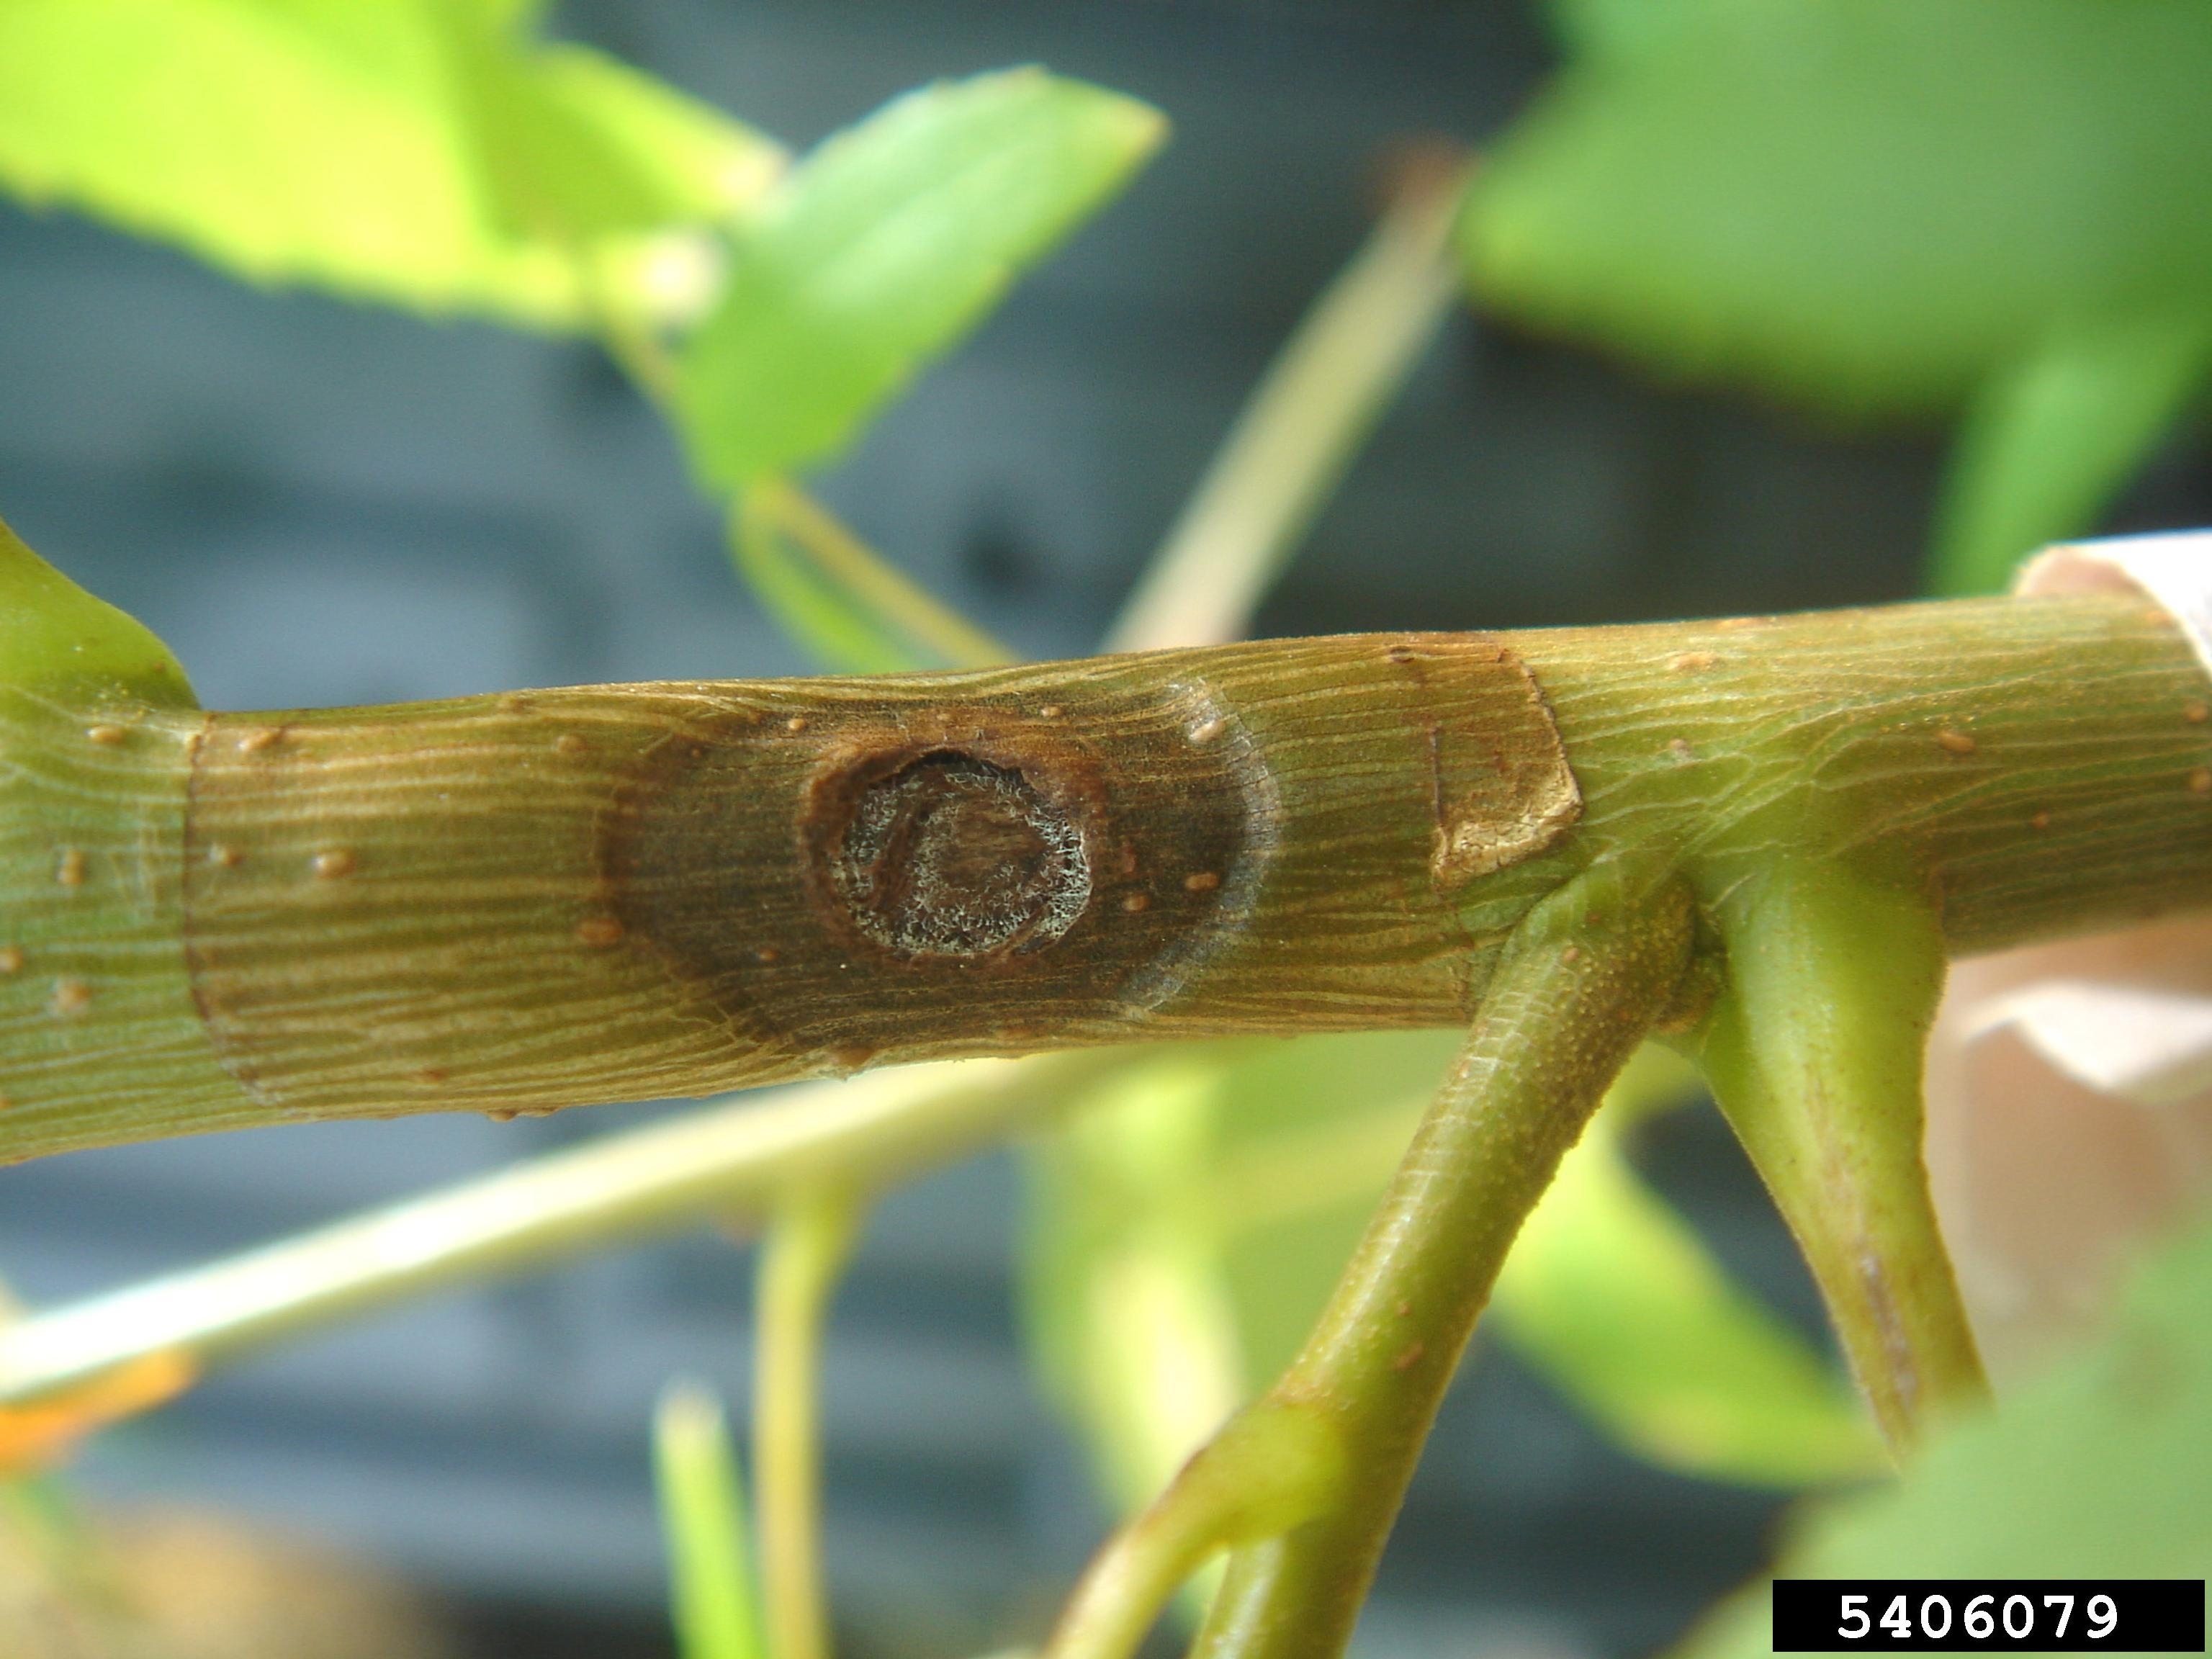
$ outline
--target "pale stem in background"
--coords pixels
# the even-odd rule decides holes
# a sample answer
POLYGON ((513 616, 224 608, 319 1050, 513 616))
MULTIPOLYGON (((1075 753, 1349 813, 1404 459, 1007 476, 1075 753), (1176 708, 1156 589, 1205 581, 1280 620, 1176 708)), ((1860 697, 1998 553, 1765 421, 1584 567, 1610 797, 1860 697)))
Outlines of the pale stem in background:
POLYGON ((664 339, 635 306, 624 302, 609 276, 603 256, 572 243, 568 250, 602 348, 648 403, 665 416, 675 397, 678 370, 664 339))
POLYGON ((811 496, 783 478, 769 477, 745 487, 734 512, 733 532, 739 539, 763 535, 784 537, 800 550, 823 578, 850 596, 860 606, 953 668, 997 666, 1017 659, 1003 645, 930 594, 866 544, 811 496))
POLYGON ((859 1236, 866 1202, 846 1188, 801 1188, 781 1201, 767 1233, 758 1267, 756 1317, 757 1333, 753 1440, 765 1607, 770 1648, 778 1659, 828 1659, 830 1643, 819 1528, 820 1443, 817 1404, 823 1328, 829 1303, 859 1236))
POLYGON ((0 1407, 80 1393, 149 1356, 177 1356, 195 1373, 306 1331, 473 1278, 548 1262, 716 1215, 762 1213, 792 1183, 833 1179, 880 1184, 969 1154, 1054 1108, 1111 1052, 1017 1060, 962 1061, 910 1066, 843 1082, 788 1085, 561 1152, 230 1257, 0 1326, 0 1407))
POLYGON ((1368 243, 1310 309, 1249 399, 1223 446, 1104 641, 1109 652, 1224 643, 1238 638, 1453 304, 1459 285, 1447 251, 1468 168, 1431 163, 1410 166, 1368 243))

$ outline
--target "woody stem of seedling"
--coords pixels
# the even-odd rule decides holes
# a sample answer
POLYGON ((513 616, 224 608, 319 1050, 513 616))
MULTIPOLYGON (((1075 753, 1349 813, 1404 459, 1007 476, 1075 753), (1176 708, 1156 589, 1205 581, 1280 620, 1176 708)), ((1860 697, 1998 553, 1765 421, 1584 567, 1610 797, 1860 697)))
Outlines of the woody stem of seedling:
POLYGON ((1786 853, 1813 871, 1868 866, 1929 907, 1942 952, 1957 956, 2212 901, 2212 690, 2169 617, 2124 598, 1968 601, 1798 617, 1512 635, 1305 640, 948 676, 574 689, 380 709, 99 718, 22 695, 0 695, 0 740, 21 763, 0 825, 1 1156, 286 1121, 461 1108, 511 1110, 716 1091, 872 1064, 1165 1037, 1462 1022, 1515 921, 1567 877, 1605 858, 1671 848, 1715 918, 1762 859, 1786 853), (947 803, 1054 851, 1005 894, 933 842, 890 833, 947 803))

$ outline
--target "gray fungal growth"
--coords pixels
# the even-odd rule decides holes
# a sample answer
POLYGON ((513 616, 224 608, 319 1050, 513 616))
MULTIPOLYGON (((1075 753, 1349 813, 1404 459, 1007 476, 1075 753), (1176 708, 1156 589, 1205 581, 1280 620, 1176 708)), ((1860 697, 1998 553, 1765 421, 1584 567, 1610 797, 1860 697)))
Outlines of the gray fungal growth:
POLYGON ((1037 949, 1064 935, 1085 908, 1093 890, 1090 860, 1078 826, 1019 772, 950 749, 923 755, 866 788, 856 805, 830 866, 833 885, 862 932, 890 951, 909 957, 975 957, 1037 949))

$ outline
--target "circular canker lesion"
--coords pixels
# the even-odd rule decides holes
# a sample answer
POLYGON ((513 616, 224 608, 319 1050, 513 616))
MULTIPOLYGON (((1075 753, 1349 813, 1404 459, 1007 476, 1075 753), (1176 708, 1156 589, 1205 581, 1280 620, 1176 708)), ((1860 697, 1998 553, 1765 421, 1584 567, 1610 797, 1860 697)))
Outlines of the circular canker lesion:
POLYGON ((925 753, 862 789, 829 860, 832 886, 861 933, 893 951, 909 957, 971 957, 1035 949, 1062 936, 1088 905, 1093 887, 1089 858, 1079 825, 1019 771, 953 749, 925 753))

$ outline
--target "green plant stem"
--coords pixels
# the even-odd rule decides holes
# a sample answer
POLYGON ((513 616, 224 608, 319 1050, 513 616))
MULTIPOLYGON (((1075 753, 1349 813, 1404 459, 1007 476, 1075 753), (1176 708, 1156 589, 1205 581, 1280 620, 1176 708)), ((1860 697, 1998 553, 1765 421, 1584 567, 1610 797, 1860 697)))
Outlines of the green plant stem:
POLYGON ((820 1540, 820 1442, 817 1413, 822 1332, 829 1302, 857 1239, 866 1207, 848 1188, 799 1187, 781 1200, 765 1238, 757 1278, 754 1449, 766 1623, 775 1659, 827 1659, 830 1647, 820 1540))
POLYGON ((1534 908, 1506 945, 1464 1047, 1307 1344, 1277 1383, 1194 1460, 1189 1471, 1100 1556, 1048 1650, 1051 1659, 1121 1659, 1179 1580, 1209 1550, 1240 1546, 1196 1650, 1220 1659, 1335 1655, 1346 1642, 1433 1415, 1515 1233, 1618 1072, 1674 995, 1689 963, 1692 908, 1687 890, 1664 872, 1607 862, 1576 877, 1534 908), (1330 1452, 1307 1455, 1304 1488, 1281 1492, 1280 1459, 1248 1425, 1297 1421, 1330 1452), (1273 1492, 1270 1528, 1228 1525, 1208 1494, 1253 1486, 1273 1492))
POLYGON ((1893 1453, 1902 1454, 1921 1436, 1931 1414, 1981 1401, 1987 1387, 1937 1223, 1922 1159, 1922 1081, 1926 1040, 1944 984, 1943 945, 1934 908, 1923 896, 1830 861, 1814 866, 1778 854, 1746 873, 1716 905, 1727 956, 1728 986, 1704 1032, 1698 1051, 1718 1101, 1787 1218, 1816 1277, 1852 1367, 1893 1453))
POLYGON ((1085 1573, 1054 1632, 1043 1659, 1126 1659, 1134 1652, 1178 1587, 1213 1554, 1240 1545, 1262 1546, 1340 1501, 1359 1473, 1346 1462, 1342 1436, 1326 1413, 1306 1404, 1267 1400, 1241 1411, 1191 1458, 1163 1494, 1112 1540, 1085 1573))
POLYGON ((1449 236, 1468 173, 1462 165, 1411 167, 1366 244, 1311 307, 1270 366, 1105 639, 1105 650, 1122 651, 1224 643, 1242 635, 1262 595, 1280 573, 1454 303, 1460 285, 1449 254, 1449 236))
POLYGON ((730 542, 739 573, 786 629, 830 667, 845 672, 886 672, 925 666, 988 667, 1016 660, 1006 647, 939 601, 884 559, 810 495, 783 478, 758 479, 739 493, 731 515, 730 542))
POLYGON ((466 1107, 510 1110, 711 1091, 899 1061, 1176 1036, 1461 1024, 1519 916, 1591 859, 1672 847, 1710 904, 1765 854, 1887 863, 1885 880, 1934 896, 1946 954, 1990 949, 2212 902, 2212 689, 2170 618, 2138 599, 2087 595, 1517 635, 1341 636, 936 676, 574 689, 386 708, 240 716, 155 711, 111 731, 41 700, 0 691, 10 811, 0 819, 0 948, 22 953, 0 986, 0 1157, 251 1124, 466 1107), (1087 848, 1087 888, 1034 900, 1080 905, 1079 926, 985 974, 966 957, 906 954, 866 936, 834 868, 852 803, 886 769, 948 764, 1012 772, 1087 848))
POLYGON ((1314 1331, 1269 1397, 1316 1404, 1338 1420, 1358 1479, 1324 1516, 1285 1535, 1278 1547, 1236 1559, 1194 1652, 1208 1659, 1317 1659, 1342 1652, 1442 1396, 1514 1237, 1619 1071, 1678 992, 1690 962, 1693 907, 1685 885, 1662 867, 1607 862, 1577 877, 1532 910, 1508 943, 1464 1048, 1314 1331))
POLYGON ((648 403, 665 417, 674 404, 678 377, 677 361, 660 335, 635 307, 624 303, 608 278, 604 252, 566 238, 562 241, 602 348, 648 403))
POLYGON ((0 1406, 21 1405, 79 1391, 154 1355, 178 1354, 198 1373, 315 1328, 486 1275, 549 1261, 713 1217, 762 1215, 789 1184, 838 1182, 874 1186, 962 1157, 1003 1136, 1011 1126, 1041 1121, 1112 1055, 1098 1054, 909 1067, 840 1084, 798 1085, 585 1145, 235 1255, 0 1325, 0 1406))

